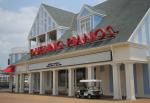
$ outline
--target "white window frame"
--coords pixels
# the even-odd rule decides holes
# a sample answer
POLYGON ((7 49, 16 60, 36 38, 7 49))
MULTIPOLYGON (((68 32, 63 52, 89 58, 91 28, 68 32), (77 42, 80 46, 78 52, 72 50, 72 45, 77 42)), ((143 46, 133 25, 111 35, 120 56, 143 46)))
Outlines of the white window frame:
MULTIPOLYGON (((88 19, 90 23, 90 31, 92 27, 91 22, 92 24, 91 19, 91 15, 89 15, 85 17, 82 17, 79 19, 80 31, 81 36, 83 33, 89 33, 87 31, 83 32, 81 26, 82 24, 80 23, 84 20, 88 19)), ((86 31, 87 29, 86 25, 87 21, 84 23, 85 29, 86 31)))

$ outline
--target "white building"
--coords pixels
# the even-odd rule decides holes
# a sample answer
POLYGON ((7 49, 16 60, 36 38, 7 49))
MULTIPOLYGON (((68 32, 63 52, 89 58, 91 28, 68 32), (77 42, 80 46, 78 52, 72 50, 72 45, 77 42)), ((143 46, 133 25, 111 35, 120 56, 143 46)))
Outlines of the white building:
POLYGON ((76 14, 53 7, 43 4, 40 7, 37 15, 35 19, 28 37, 30 54, 31 57, 23 61, 15 62, 16 68, 16 92, 24 92, 24 76, 28 75, 29 79, 29 93, 39 92, 41 94, 50 93, 53 95, 58 95, 65 94, 63 95, 74 96, 75 89, 80 85, 78 80, 84 79, 94 79, 94 78, 102 80, 102 87, 105 95, 112 95, 114 99, 122 99, 122 95, 126 97, 126 99, 133 100, 137 97, 150 97, 150 57, 150 8, 150 0, 108 0, 104 2, 95 6, 84 5, 78 14, 76 14))
POLYGON ((23 61, 28 60, 29 56, 28 57, 29 53, 29 52, 27 48, 23 47, 14 47, 16 48, 12 48, 10 53, 9 56, 8 63, 8 67, 5 69, 3 71, 1 80, 5 81, 3 82, 8 82, 4 84, 10 85, 9 86, 9 88, 11 92, 13 92, 13 88, 15 83, 16 83, 15 76, 15 68, 16 66, 12 64, 18 63, 19 61, 23 61))
POLYGON ((0 70, 0 88, 8 88, 9 86, 9 75, 4 74, 1 68, 0 70))
POLYGON ((23 60, 21 59, 29 58, 27 56, 29 52, 27 48, 28 47, 16 47, 11 49, 11 53, 9 54, 9 58, 8 62, 10 62, 7 64, 15 64, 17 62, 23 60))

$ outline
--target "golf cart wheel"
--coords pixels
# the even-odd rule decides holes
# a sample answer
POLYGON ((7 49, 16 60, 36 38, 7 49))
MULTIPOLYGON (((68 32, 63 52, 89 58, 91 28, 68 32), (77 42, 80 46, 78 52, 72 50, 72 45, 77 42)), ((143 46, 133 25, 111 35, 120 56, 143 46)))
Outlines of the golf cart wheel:
POLYGON ((75 96, 78 98, 80 98, 80 95, 78 94, 75 96))
POLYGON ((93 98, 92 97, 89 93, 88 98, 89 99, 93 98))

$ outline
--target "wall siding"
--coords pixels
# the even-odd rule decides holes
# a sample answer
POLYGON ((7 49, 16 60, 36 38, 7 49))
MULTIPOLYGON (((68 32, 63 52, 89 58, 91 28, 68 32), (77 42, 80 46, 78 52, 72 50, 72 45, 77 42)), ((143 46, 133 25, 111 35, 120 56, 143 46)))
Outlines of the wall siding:
POLYGON ((38 12, 37 16, 34 21, 34 22, 30 31, 30 34, 28 35, 34 36, 45 33, 49 31, 54 28, 55 28, 56 24, 54 20, 52 18, 44 8, 45 7, 40 7, 40 8, 38 12), (53 25, 54 23, 54 27, 53 25))
POLYGON ((143 44, 148 46, 148 50, 147 55, 150 56, 150 12, 149 15, 148 15, 145 17, 144 17, 143 21, 142 21, 137 29, 132 35, 132 36, 128 41, 140 44, 143 44))
POLYGON ((143 77, 144 91, 145 96, 146 95, 150 95, 150 91, 149 78, 148 69, 148 65, 147 64, 143 64, 143 77))
POLYGON ((146 38, 146 42, 148 46, 149 50, 148 48, 148 55, 150 55, 150 36, 149 23, 148 17, 146 17, 144 21, 145 22, 145 26, 146 38))

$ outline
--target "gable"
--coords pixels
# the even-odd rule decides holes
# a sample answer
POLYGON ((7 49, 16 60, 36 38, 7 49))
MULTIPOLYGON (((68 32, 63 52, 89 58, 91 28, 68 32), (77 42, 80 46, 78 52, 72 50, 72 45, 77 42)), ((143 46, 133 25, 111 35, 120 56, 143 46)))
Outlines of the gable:
POLYGON ((81 9, 79 15, 78 13, 78 18, 80 18, 88 16, 94 12, 86 5, 84 5, 81 9))
MULTIPOLYGON (((102 27, 106 27, 106 26, 110 25, 115 29, 113 30, 119 31, 119 34, 114 38, 108 41, 102 43, 102 45, 106 45, 123 42, 127 42, 135 29, 148 10, 150 6, 150 0, 120 0, 117 2, 114 1, 116 0, 108 0, 102 3, 92 7, 93 10, 97 10, 95 11, 105 15, 101 21, 94 29, 94 30, 98 29, 102 27)), ((73 30, 79 30, 79 23, 75 20, 74 19, 75 24, 74 22, 75 25, 73 30)), ((69 34, 69 37, 72 33, 72 31, 69 31, 64 34, 67 35, 69 34)), ((62 39, 66 40, 68 38, 64 36, 63 35, 62 39)), ((80 13, 77 16, 78 19, 80 13)))
POLYGON ((80 17, 84 17, 89 15, 90 13, 85 7, 81 13, 80 12, 80 17))
POLYGON ((55 28, 56 26, 57 25, 55 21, 43 6, 41 5, 38 12, 36 17, 31 28, 29 35, 31 37, 41 34, 45 34, 44 33, 49 31, 55 28))
POLYGON ((75 16, 77 15, 73 13, 65 10, 60 9, 50 6, 43 4, 42 3, 43 6, 52 17, 56 22, 58 25, 67 27, 71 27, 73 22, 74 16, 75 16))
POLYGON ((131 42, 137 43, 140 44, 147 45, 148 47, 148 53, 147 53, 149 57, 150 55, 150 9, 149 9, 139 24, 133 33, 130 37, 128 41, 131 42))

